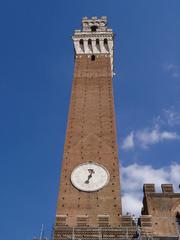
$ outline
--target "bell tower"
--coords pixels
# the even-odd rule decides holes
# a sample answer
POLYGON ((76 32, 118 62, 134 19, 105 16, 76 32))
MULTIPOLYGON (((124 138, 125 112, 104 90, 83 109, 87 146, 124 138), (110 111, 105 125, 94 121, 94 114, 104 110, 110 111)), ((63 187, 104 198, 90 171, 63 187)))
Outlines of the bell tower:
POLYGON ((162 184, 162 193, 156 193, 154 184, 144 184, 144 193, 142 213, 138 220, 129 214, 122 216, 119 172, 118 149, 116 141, 116 132, 114 106, 112 83, 113 71, 113 41, 114 35, 112 29, 107 28, 107 17, 98 18, 93 16, 90 20, 85 16, 82 20, 82 30, 75 30, 73 38, 75 57, 74 75, 73 79, 72 90, 64 150, 61 172, 60 185, 57 206, 53 240, 66 240, 70 239, 79 240, 98 240, 107 239, 111 240, 126 239, 179 239, 180 193, 174 193, 172 184, 162 184))
MULTIPOLYGON (((75 56, 74 76, 73 80, 70 107, 69 112, 61 173, 59 194, 58 198, 56 214, 56 222, 54 232, 54 240, 67 239, 76 228, 88 229, 103 227, 120 227, 121 205, 120 185, 119 172, 118 149, 116 139, 116 132, 113 93, 112 87, 113 67, 113 41, 114 35, 112 29, 107 28, 107 17, 98 18, 93 16, 90 20, 86 16, 82 20, 82 30, 75 30, 73 37, 75 56)), ((79 233, 80 239, 83 233, 79 233)))

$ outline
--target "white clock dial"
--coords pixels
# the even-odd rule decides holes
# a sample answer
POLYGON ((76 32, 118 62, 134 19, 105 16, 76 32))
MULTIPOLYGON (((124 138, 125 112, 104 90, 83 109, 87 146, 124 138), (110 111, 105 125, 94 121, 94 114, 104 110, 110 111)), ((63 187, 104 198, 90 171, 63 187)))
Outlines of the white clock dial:
POLYGON ((96 191, 102 188, 106 185, 108 184, 110 176, 109 173, 105 167, 101 165, 94 163, 83 163, 85 164, 81 164, 75 168, 72 172, 71 177, 71 181, 74 186, 78 189, 80 190, 89 192, 96 191))

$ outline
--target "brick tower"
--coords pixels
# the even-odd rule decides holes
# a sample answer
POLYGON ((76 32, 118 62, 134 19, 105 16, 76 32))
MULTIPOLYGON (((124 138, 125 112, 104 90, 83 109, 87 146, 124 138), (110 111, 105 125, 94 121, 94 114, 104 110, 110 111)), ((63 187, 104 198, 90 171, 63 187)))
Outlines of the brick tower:
POLYGON ((98 18, 93 16, 90 20, 85 16, 82 21, 82 30, 76 30, 72 38, 74 43, 75 57, 74 77, 73 81, 71 98, 64 150, 64 154, 61 173, 60 186, 56 214, 55 239, 61 239, 58 230, 58 226, 65 226, 70 228, 83 227, 120 227, 121 208, 120 189, 118 154, 116 139, 116 132, 113 93, 112 88, 113 64, 113 34, 112 29, 107 28, 107 17, 98 18))
POLYGON ((112 29, 107 28, 107 21, 106 17, 102 17, 98 20, 95 16, 90 19, 84 17, 82 21, 82 30, 75 30, 73 37, 75 56, 74 76, 68 121, 66 134, 58 200, 56 214, 56 220, 54 228, 54 240, 82 239, 91 240, 99 240, 106 239, 110 240, 131 239, 139 239, 143 240, 154 239, 158 240, 162 239, 166 240, 179 239, 180 235, 180 193, 174 193, 172 184, 162 184, 162 193, 156 193, 154 184, 144 184, 144 193, 142 214, 136 222, 134 218, 128 215, 122 216, 119 172, 118 155, 116 136, 115 118, 112 86, 113 66, 113 34, 112 29))

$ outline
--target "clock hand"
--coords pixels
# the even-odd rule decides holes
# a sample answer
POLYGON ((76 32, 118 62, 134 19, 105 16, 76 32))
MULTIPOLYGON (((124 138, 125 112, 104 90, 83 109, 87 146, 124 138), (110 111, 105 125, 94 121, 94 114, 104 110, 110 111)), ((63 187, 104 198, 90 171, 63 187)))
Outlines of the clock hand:
POLYGON ((88 175, 88 179, 84 182, 87 184, 89 184, 89 181, 91 177, 92 179, 92 174, 94 174, 95 173, 93 169, 89 169, 87 170, 91 173, 88 175))
POLYGON ((88 178, 85 182, 87 185, 89 183, 89 179, 92 178, 92 174, 90 174, 89 176, 88 174, 88 178))

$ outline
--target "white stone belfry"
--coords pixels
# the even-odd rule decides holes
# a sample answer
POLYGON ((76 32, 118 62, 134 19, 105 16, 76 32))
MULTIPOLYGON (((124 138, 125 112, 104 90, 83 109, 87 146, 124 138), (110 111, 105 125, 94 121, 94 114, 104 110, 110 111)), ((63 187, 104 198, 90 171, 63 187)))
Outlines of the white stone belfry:
POLYGON ((82 20, 82 30, 75 30, 74 34, 72 38, 74 43, 75 54, 77 55, 82 54, 94 55, 99 54, 105 54, 110 55, 111 60, 111 64, 112 74, 113 72, 113 41, 114 35, 112 29, 107 28, 107 17, 103 16, 101 18, 93 17, 89 19, 85 16, 82 20))

